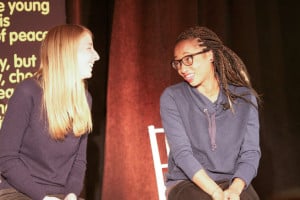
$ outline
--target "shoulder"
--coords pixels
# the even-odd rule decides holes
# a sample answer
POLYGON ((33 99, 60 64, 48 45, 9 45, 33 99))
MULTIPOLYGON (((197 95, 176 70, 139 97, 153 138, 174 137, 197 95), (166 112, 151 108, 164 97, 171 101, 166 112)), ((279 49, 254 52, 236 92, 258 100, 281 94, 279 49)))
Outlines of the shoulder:
POLYGON ((250 88, 246 87, 239 87, 231 85, 229 85, 229 89, 232 93, 243 96, 247 98, 251 96, 253 96, 252 90, 250 88))
POLYGON ((186 82, 181 82, 176 84, 175 84, 168 87, 163 91, 162 96, 167 95, 174 95, 179 94, 186 90, 188 86, 186 82))
POLYGON ((254 95, 252 90, 250 88, 246 87, 239 87, 231 85, 229 85, 229 87, 230 91, 234 93, 235 94, 239 95, 243 97, 254 104, 255 106, 257 103, 257 101, 255 95, 254 95))
POLYGON ((23 81, 18 84, 16 88, 31 89, 41 89, 39 82, 35 78, 31 77, 31 78, 24 79, 23 81))
POLYGON ((19 83, 15 88, 14 95, 22 95, 31 96, 36 94, 41 94, 42 90, 42 89, 38 81, 34 78, 28 78, 19 83))
POLYGON ((239 86, 230 85, 228 86, 231 91, 235 93, 244 93, 248 92, 249 94, 250 90, 250 89, 246 87, 239 87, 241 86, 237 87, 239 86))
POLYGON ((8 102, 8 109, 13 110, 13 112, 17 110, 18 112, 23 109, 30 109, 34 105, 39 105, 41 101, 42 95, 42 89, 39 84, 38 81, 33 78, 28 78, 19 83, 18 84, 14 89, 14 91, 8 102))
POLYGON ((163 104, 169 104, 172 102, 183 103, 181 102, 185 101, 188 95, 188 87, 191 87, 185 82, 181 82, 170 86, 165 89, 161 95, 160 99, 160 103, 163 104))

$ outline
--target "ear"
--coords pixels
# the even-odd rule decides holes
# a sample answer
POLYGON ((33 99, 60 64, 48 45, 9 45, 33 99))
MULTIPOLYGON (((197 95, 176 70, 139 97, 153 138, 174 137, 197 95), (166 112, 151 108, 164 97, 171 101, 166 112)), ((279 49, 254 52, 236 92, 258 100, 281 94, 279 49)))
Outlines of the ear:
POLYGON ((213 62, 214 60, 214 58, 213 51, 211 50, 207 52, 207 55, 210 62, 213 62))

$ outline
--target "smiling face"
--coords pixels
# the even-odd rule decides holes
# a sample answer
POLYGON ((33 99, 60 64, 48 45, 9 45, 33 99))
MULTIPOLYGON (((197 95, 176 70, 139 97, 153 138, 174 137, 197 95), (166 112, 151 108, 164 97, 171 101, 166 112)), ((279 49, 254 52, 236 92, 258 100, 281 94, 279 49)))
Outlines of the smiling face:
POLYGON ((213 60, 213 55, 212 51, 208 51, 200 54, 196 54, 203 51, 204 47, 200 47, 198 39, 194 38, 196 39, 191 39, 183 40, 177 43, 174 49, 174 60, 178 60, 185 59, 184 57, 194 54, 192 57, 192 64, 188 66, 181 62, 181 66, 177 70, 180 76, 187 82, 192 86, 198 88, 211 83, 211 81, 216 81, 214 73, 214 67, 212 62, 213 60))
POLYGON ((95 61, 99 60, 100 58, 98 54, 95 50, 93 46, 93 43, 91 35, 88 33, 84 33, 80 39, 78 49, 78 54, 77 52, 78 58, 78 62, 80 78, 83 79, 91 78, 92 76, 92 69, 95 61))

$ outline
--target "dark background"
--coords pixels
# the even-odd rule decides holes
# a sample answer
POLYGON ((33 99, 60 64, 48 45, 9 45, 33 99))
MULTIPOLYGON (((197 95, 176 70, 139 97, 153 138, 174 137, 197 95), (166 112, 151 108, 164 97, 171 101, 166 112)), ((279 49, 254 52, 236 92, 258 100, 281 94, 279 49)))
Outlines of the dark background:
POLYGON ((253 184, 262 199, 300 199, 300 139, 299 131, 300 127, 299 117, 300 105, 299 62, 300 28, 299 15, 300 1, 294 0, 197 0, 186 1, 156 0, 145 1, 131 0, 87 0, 83 1, 75 0, 67 0, 67 18, 69 22, 80 22, 92 30, 95 36, 94 45, 102 58, 94 67, 93 78, 89 80, 89 89, 93 97, 93 106, 94 130, 89 139, 88 154, 88 168, 84 194, 87 200, 100 199, 157 199, 153 165, 147 133, 147 125, 152 123, 160 127, 159 111, 158 106, 159 96, 164 88, 180 80, 168 64, 171 57, 173 45, 176 36, 187 27, 196 24, 209 27, 219 35, 225 44, 235 51, 243 60, 248 68, 253 85, 262 96, 263 103, 260 109, 261 129, 261 140, 262 156, 258 176, 254 179, 253 184))
POLYGON ((88 161, 88 165, 85 183, 85 187, 82 196, 88 200, 96 200, 101 199, 103 171, 104 155, 105 130, 106 116, 106 97, 107 87, 108 65, 108 59, 110 39, 112 20, 114 0, 87 0, 83 1, 79 0, 66 0, 66 5, 67 23, 79 23, 84 25, 92 31, 94 35, 94 47, 100 56, 100 61, 96 62, 93 71, 93 78, 88 80, 89 90, 93 98, 93 105, 92 109, 93 121, 93 133, 89 136, 87 157, 88 161))

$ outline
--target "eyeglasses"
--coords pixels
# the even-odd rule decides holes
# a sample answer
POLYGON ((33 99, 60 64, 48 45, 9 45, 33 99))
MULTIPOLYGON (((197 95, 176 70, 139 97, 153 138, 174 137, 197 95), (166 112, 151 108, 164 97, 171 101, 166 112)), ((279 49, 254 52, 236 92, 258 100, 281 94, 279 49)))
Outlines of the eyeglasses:
POLYGON ((209 51, 209 49, 203 49, 205 50, 196 53, 185 56, 183 58, 179 60, 173 60, 171 61, 171 65, 175 70, 179 70, 182 66, 183 63, 186 66, 191 66, 193 63, 193 57, 197 55, 202 54, 209 51))

